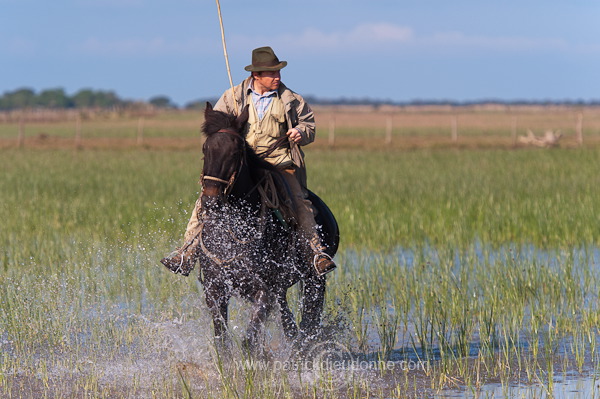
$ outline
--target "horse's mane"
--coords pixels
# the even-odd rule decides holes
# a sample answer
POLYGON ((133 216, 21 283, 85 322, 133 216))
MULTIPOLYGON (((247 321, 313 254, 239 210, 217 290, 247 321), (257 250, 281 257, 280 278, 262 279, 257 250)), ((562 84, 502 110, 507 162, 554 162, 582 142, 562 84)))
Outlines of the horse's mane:
POLYGON ((254 182, 261 182, 269 173, 276 181, 276 185, 279 197, 281 198, 281 206, 285 208, 290 208, 290 210, 283 209, 284 213, 293 214, 290 198, 291 198, 289 189, 283 177, 282 172, 273 165, 262 158, 247 142, 244 133, 244 126, 239 126, 238 118, 234 115, 214 110, 210 107, 212 112, 205 112, 205 120, 202 126, 202 133, 208 138, 223 129, 230 129, 236 132, 242 140, 245 147, 246 159, 251 177, 254 182))
POLYGON ((259 169, 271 172, 279 173, 277 168, 259 156, 248 144, 245 139, 245 135, 242 133, 243 129, 243 126, 238 126, 237 118, 234 114, 229 114, 219 111, 213 110, 209 113, 205 113, 205 120, 202 126, 202 131, 206 137, 209 137, 223 129, 231 129, 238 133, 243 140, 245 146, 248 163, 251 170, 259 169))
POLYGON ((207 138, 222 129, 231 129, 239 132, 239 127, 237 126, 236 117, 235 115, 229 114, 219 111, 213 111, 214 112, 205 113, 205 120, 202 126, 202 131, 207 138))

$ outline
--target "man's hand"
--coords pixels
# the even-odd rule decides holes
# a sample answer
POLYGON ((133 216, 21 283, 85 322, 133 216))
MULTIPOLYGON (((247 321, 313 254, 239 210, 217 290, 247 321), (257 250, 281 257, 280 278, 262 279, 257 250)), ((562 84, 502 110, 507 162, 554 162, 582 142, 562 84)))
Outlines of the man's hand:
POLYGON ((290 129, 286 132, 286 134, 287 136, 296 143, 298 143, 301 141, 302 137, 302 136, 298 129, 294 128, 290 129))

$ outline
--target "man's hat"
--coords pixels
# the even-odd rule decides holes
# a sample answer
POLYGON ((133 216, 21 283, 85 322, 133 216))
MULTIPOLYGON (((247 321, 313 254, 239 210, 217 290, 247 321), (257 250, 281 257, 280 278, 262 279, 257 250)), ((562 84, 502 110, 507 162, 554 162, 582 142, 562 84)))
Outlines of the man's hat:
POLYGON ((287 61, 279 61, 272 48, 267 46, 268 47, 263 47, 257 48, 252 51, 252 64, 245 67, 246 71, 254 72, 267 71, 277 71, 283 68, 287 65, 287 61))

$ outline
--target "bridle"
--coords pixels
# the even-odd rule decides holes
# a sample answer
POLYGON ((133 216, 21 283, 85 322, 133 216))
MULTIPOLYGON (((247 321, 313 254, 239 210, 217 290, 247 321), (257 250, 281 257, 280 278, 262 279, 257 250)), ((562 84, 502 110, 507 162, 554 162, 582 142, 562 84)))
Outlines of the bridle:
MULTIPOLYGON (((227 196, 228 192, 234 184, 246 160, 246 152, 245 139, 236 131, 230 128, 223 128, 216 132, 219 133, 224 133, 232 135, 242 140, 243 156, 238 171, 233 173, 229 180, 225 180, 217 177, 202 174, 200 181, 203 186, 204 180, 209 180, 224 184, 225 186, 223 192, 225 197, 227 196)), ((266 151, 262 152, 259 156, 264 159, 281 146, 285 145, 289 142, 287 136, 282 136, 273 143, 266 151)), ((253 188, 254 191, 261 182, 260 182, 253 188)))
POLYGON ((245 139, 237 132, 233 129, 229 128, 223 128, 216 132, 217 133, 229 134, 233 136, 242 141, 243 155, 239 165, 238 170, 234 172, 231 176, 229 180, 225 180, 217 177, 202 174, 200 179, 200 183, 204 189, 204 181, 206 180, 215 181, 225 185, 223 192, 225 199, 233 186, 243 166, 246 162, 246 152, 245 139))
MULTIPOLYGON (((247 163, 246 156, 246 151, 245 138, 241 136, 238 132, 230 128, 223 128, 215 133, 229 134, 242 141, 243 154, 238 168, 228 180, 223 179, 216 177, 202 174, 200 180, 201 184, 204 190, 204 183, 206 180, 215 181, 225 185, 223 189, 223 197, 226 202, 230 190, 234 185, 243 167, 247 163)), ((229 259, 221 259, 210 251, 205 245, 202 232, 203 233, 205 222, 206 220, 202 217, 200 220, 200 228, 197 237, 199 236, 200 246, 203 253, 219 266, 226 267, 231 263, 241 257, 240 255, 234 256, 229 259)), ((230 228, 229 232, 233 239, 243 244, 246 244, 254 240, 243 241, 237 238, 230 228)), ((204 217, 205 210, 203 210, 203 215, 204 217)))
MULTIPOLYGON (((200 182, 204 190, 204 183, 206 180, 218 182, 224 185, 223 192, 223 198, 225 202, 231 189, 235 184, 236 180, 240 174, 242 169, 247 162, 247 158, 245 138, 233 129, 229 128, 223 128, 214 133, 229 134, 241 140, 243 152, 239 167, 228 180, 223 179, 213 176, 201 174, 200 182)), ((268 179, 266 173, 250 190, 246 195, 247 196, 255 190, 259 190, 259 194, 264 201, 261 218, 263 226, 259 229, 264 229, 264 208, 265 204, 275 209, 279 207, 276 195, 276 191, 272 176, 268 179), (270 189, 271 197, 275 196, 275 198, 270 198, 265 188, 260 187, 263 184, 269 184, 270 181, 270 189)), ((200 229, 198 235, 202 252, 215 263, 225 268, 234 261, 240 258, 241 255, 234 256, 229 259, 221 259, 209 250, 205 245, 202 235, 205 223, 205 210, 202 210, 203 217, 200 218, 200 229)), ((266 157, 278 147, 287 142, 287 136, 278 140, 266 151, 261 156, 266 157)), ((240 240, 229 228, 229 233, 234 240, 242 244, 247 244, 257 239, 257 236, 247 240, 240 240)))

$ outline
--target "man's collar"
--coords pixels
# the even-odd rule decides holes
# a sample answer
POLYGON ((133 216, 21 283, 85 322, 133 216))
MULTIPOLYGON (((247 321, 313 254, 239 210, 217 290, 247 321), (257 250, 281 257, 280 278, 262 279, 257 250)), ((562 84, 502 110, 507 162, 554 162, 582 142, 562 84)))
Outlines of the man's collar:
POLYGON ((260 94, 254 90, 254 80, 255 79, 251 78, 250 79, 246 93, 253 93, 261 97, 268 97, 274 95, 278 95, 278 94, 277 90, 274 90, 266 92, 262 94, 260 94))

